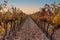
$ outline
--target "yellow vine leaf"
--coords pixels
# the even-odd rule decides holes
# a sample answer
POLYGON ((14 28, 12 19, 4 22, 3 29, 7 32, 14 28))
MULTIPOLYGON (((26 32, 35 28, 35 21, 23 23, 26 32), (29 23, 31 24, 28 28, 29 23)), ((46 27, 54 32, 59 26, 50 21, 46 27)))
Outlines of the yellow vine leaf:
POLYGON ((1 25, 0 28, 0 33, 4 32, 5 30, 1 25))

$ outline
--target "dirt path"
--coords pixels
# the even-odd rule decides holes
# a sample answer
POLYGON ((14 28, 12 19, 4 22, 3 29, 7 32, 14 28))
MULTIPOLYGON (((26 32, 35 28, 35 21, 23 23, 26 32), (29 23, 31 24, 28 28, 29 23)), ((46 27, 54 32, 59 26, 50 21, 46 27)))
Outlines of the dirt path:
POLYGON ((25 22, 20 31, 18 33, 17 31, 18 37, 18 38, 14 40, 48 40, 48 38, 46 38, 46 37, 43 33, 34 22, 30 17, 28 17, 25 22))

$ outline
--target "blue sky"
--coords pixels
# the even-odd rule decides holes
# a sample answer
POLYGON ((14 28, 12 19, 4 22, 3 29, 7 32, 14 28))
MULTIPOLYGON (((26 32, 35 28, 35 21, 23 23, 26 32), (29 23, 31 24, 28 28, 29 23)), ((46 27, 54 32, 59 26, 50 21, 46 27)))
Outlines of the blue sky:
MULTIPOLYGON (((8 0, 8 4, 11 6, 12 5, 17 7, 24 11, 26 13, 31 13, 29 12, 33 13, 33 11, 36 11, 45 4, 50 4, 54 2, 55 1, 56 3, 60 3, 60 0, 12 0, 8 0)), ((0 4, 1 3, 5 0, 0 0, 0 4)))

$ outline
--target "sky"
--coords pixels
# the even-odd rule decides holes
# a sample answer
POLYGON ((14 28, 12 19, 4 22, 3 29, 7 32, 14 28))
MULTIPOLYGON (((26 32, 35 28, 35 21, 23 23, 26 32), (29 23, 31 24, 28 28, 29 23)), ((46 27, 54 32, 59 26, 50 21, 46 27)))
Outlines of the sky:
MULTIPOLYGON (((31 14, 39 10, 40 7, 43 7, 44 4, 50 4, 54 2, 59 3, 60 3, 60 0, 8 0, 8 5, 10 6, 14 6, 21 9, 21 10, 27 14, 31 14)), ((4 0, 0 0, 0 3, 3 3, 4 0)))

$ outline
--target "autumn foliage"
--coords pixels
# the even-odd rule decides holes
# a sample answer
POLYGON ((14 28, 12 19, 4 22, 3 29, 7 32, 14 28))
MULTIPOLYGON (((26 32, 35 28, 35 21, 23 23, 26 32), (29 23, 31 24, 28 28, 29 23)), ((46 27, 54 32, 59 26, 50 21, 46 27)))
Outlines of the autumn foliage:
POLYGON ((40 24, 40 27, 46 35, 48 38, 48 35, 51 39, 52 40, 52 36, 53 36, 55 30, 60 28, 60 5, 59 4, 55 4, 55 1, 54 4, 50 4, 52 5, 44 4, 46 5, 42 8, 41 9, 42 11, 35 12, 35 13, 31 15, 31 17, 39 26, 40 24), (47 23, 48 26, 46 26, 47 23))

